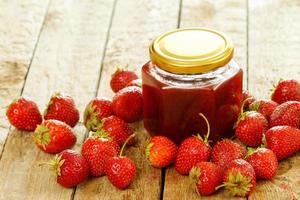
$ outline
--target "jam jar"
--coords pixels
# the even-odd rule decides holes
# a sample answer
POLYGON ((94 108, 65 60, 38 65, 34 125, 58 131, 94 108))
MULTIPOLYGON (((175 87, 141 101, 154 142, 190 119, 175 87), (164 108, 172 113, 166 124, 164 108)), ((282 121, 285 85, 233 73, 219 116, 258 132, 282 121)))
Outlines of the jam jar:
POLYGON ((215 30, 204 28, 181 28, 165 33, 156 38, 149 47, 150 57, 150 61, 142 67, 143 109, 144 121, 144 125, 147 131, 152 135, 163 135, 168 137, 178 144, 184 139, 192 135, 199 134, 203 136, 206 134, 208 127, 203 117, 198 114, 201 113, 208 119, 210 126, 210 133, 209 140, 215 142, 221 138, 225 137, 229 137, 233 135, 233 127, 238 117, 242 99, 242 83, 243 73, 240 67, 233 59, 234 48, 230 39, 225 35, 215 30))

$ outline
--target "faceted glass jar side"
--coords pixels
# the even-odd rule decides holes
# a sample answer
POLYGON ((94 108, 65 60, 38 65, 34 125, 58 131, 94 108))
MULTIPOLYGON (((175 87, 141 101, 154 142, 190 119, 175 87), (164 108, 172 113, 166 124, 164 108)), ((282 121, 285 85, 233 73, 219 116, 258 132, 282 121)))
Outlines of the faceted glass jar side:
POLYGON ((168 137, 178 144, 184 139, 195 134, 205 135, 207 131, 207 126, 203 118, 198 113, 202 113, 206 116, 210 124, 211 131, 209 139, 215 142, 221 138, 225 137, 229 137, 233 135, 233 126, 239 115, 242 98, 242 87, 243 73, 241 69, 233 59, 226 65, 204 73, 194 74, 176 74, 163 70, 151 62, 146 63, 142 68, 144 112, 144 125, 147 131, 152 135, 163 135, 168 137))

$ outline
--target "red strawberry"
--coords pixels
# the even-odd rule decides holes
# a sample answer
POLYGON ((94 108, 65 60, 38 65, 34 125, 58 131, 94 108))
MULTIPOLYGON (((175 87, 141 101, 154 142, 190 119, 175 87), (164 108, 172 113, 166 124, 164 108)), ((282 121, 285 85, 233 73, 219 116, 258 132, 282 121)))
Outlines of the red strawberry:
POLYGON ((82 154, 88 162, 90 170, 92 176, 101 176, 105 174, 104 170, 105 168, 106 161, 110 158, 116 156, 119 152, 120 148, 118 144, 117 143, 106 138, 96 137, 92 137, 90 138, 89 138, 83 143, 82 148, 82 154))
POLYGON ((85 158, 80 154, 72 150, 67 149, 63 151, 55 156, 55 158, 48 163, 44 163, 51 166, 52 171, 54 171, 54 174, 56 178, 57 183, 58 183, 63 186, 68 188, 73 187, 81 183, 85 180, 86 180, 89 174, 89 169, 88 164, 85 158))
MULTIPOLYGON (((101 134, 99 135, 107 136, 111 138, 115 141, 121 146, 132 133, 133 135, 133 131, 132 128, 129 127, 127 123, 126 123, 121 119, 115 116, 110 116, 110 117, 103 119, 103 122, 100 129, 99 130, 96 134, 97 135, 101 134)), ((133 139, 129 141, 129 144, 133 144, 134 140, 133 139)))
POLYGON ((152 166, 158 168, 162 168, 167 166, 171 164, 175 160, 177 153, 177 148, 176 144, 166 137, 162 136, 155 136, 150 139, 150 140, 146 147, 145 154, 147 159, 152 166))
POLYGON ((237 159, 232 161, 228 164, 228 165, 224 173, 223 180, 223 186, 229 191, 230 195, 234 196, 238 196, 242 197, 249 196, 252 192, 256 185, 256 177, 255 172, 252 166, 246 161, 242 159, 237 159))
POLYGON ((250 151, 247 157, 246 161, 250 163, 254 169, 255 173, 257 178, 264 179, 271 179, 275 176, 278 165, 278 161, 276 156, 273 151, 265 148, 259 148, 255 150, 250 150, 250 151))
POLYGON ((125 121, 129 123, 137 121, 142 118, 142 109, 143 105, 142 90, 140 87, 132 86, 123 89, 116 93, 117 94, 113 97, 112 104, 112 108, 115 115, 121 118, 125 121))
POLYGON ((210 158, 211 153, 211 149, 208 143, 208 139, 210 131, 210 127, 209 123, 207 119, 204 115, 200 113, 200 116, 204 118, 204 119, 207 124, 208 130, 207 134, 204 138, 204 141, 200 135, 194 136, 187 138, 183 141, 179 147, 178 152, 175 163, 175 167, 176 171, 182 175, 187 175, 195 164, 201 161, 208 161, 210 158))
POLYGON ((26 131, 34 131, 37 125, 41 123, 42 121, 42 117, 39 111, 37 106, 34 102, 29 99, 25 98, 20 98, 20 99, 13 101, 8 107, 7 112, 6 110, 6 115, 10 123, 18 129, 26 131))
POLYGON ((275 88, 271 96, 272 100, 280 104, 281 104, 288 101, 300 101, 300 83, 296 80, 291 79, 289 80, 280 80, 277 86, 275 86, 275 88))
POLYGON ((74 101, 71 96, 63 95, 60 93, 55 93, 51 98, 46 109, 44 113, 44 119, 46 120, 51 119, 58 120, 64 122, 70 126, 73 127, 76 125, 79 120, 79 112, 75 105, 74 101))
POLYGON ((284 159, 299 151, 300 149, 300 130, 296 128, 288 126, 275 126, 268 130, 265 134, 266 144, 267 148, 272 150, 276 155, 279 161, 284 159))
POLYGON ((136 79, 131 81, 126 85, 126 87, 133 86, 142 87, 142 80, 140 79, 136 79))
POLYGON ((112 78, 110 82, 111 89, 115 92, 117 92, 122 89, 126 87, 132 80, 138 79, 138 76, 132 71, 125 70, 119 69, 112 75, 112 78))
POLYGON ((258 146, 262 143, 262 139, 263 135, 268 128, 268 122, 265 117, 261 114, 257 112, 253 111, 249 111, 241 114, 235 128, 235 134, 239 140, 243 143, 248 146, 254 147, 258 146))
POLYGON ((199 195, 206 196, 210 195, 216 192, 216 187, 217 187, 222 184, 223 176, 223 169, 219 166, 211 162, 207 162, 203 161, 198 163, 197 163, 191 170, 189 174, 190 177, 195 181, 196 191, 199 195))
POLYGON ((247 110, 249 109, 249 105, 253 102, 255 101, 255 97, 248 92, 250 91, 245 90, 244 89, 242 93, 243 95, 243 110, 247 110))
POLYGON ((134 135, 131 135, 125 142, 123 145, 121 150, 119 156, 116 156, 109 159, 106 164, 105 169, 106 174, 110 182, 116 187, 120 189, 124 189, 128 187, 133 181, 135 177, 136 172, 136 168, 134 162, 130 159, 124 156, 122 156, 123 151, 126 145, 126 143, 134 137, 134 135))
POLYGON ((249 109, 253 111, 256 111, 262 114, 268 120, 269 120, 271 115, 275 109, 279 104, 271 100, 263 99, 259 100, 256 100, 250 104, 249 109))
POLYGON ((270 127, 281 125, 293 126, 294 127, 300 128, 300 102, 294 101, 289 101, 282 104, 277 107, 276 108, 270 117, 270 127))
POLYGON ((72 131, 71 127, 63 122, 56 120, 45 120, 42 124, 38 125, 36 129, 33 134, 33 139, 37 146, 42 150, 47 153, 58 153, 62 151, 63 150, 73 147, 76 142, 76 137, 72 131))
POLYGON ((101 123, 101 120, 112 115, 113 115, 112 107, 111 105, 111 101, 105 98, 93 98, 88 104, 84 112, 84 124, 87 129, 91 131, 97 131, 97 130, 101 123))
POLYGON ((239 144, 234 142, 231 140, 227 139, 223 139, 214 145, 212 151, 212 161, 218 165, 224 168, 229 163, 233 160, 240 158, 244 158, 245 157, 247 153, 245 148, 239 144))

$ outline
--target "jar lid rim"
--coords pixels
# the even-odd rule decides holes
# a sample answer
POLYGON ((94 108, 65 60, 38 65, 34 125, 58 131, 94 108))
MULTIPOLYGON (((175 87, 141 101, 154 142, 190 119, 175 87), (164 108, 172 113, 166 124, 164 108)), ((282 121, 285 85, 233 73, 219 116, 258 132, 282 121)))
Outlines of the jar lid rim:
POLYGON ((225 65, 232 59, 234 51, 233 45, 230 39, 224 34, 209 28, 192 27, 190 28, 182 28, 173 30, 165 33, 157 37, 152 43, 149 48, 151 61, 159 67, 167 71, 180 74, 188 74, 203 73, 225 65))

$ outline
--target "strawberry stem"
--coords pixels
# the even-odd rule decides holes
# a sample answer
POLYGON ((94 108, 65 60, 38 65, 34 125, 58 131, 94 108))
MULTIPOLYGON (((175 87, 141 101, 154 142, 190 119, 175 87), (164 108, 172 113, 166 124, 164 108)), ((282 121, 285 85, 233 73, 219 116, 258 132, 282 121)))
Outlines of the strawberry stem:
POLYGON ((221 188, 226 186, 227 184, 224 183, 220 185, 216 187, 215 186, 215 190, 217 190, 221 188))
POLYGON ((267 148, 267 144, 265 134, 263 134, 262 141, 262 143, 260 147, 263 148, 267 148))
POLYGON ((121 157, 125 147, 129 141, 130 140, 134 137, 135 137, 135 134, 133 134, 129 136, 126 140, 122 146, 121 151, 120 149, 119 157, 121 157))
POLYGON ((246 158, 250 156, 254 153, 256 149, 255 149, 251 147, 247 147, 247 153, 246 158))
POLYGON ((204 137, 204 142, 207 143, 208 143, 208 139, 210 134, 210 125, 208 120, 203 113, 199 113, 199 114, 205 121, 207 125, 207 132, 205 136, 204 137))
POLYGON ((38 166, 44 166, 45 165, 52 166, 52 162, 40 162, 39 161, 38 166))

